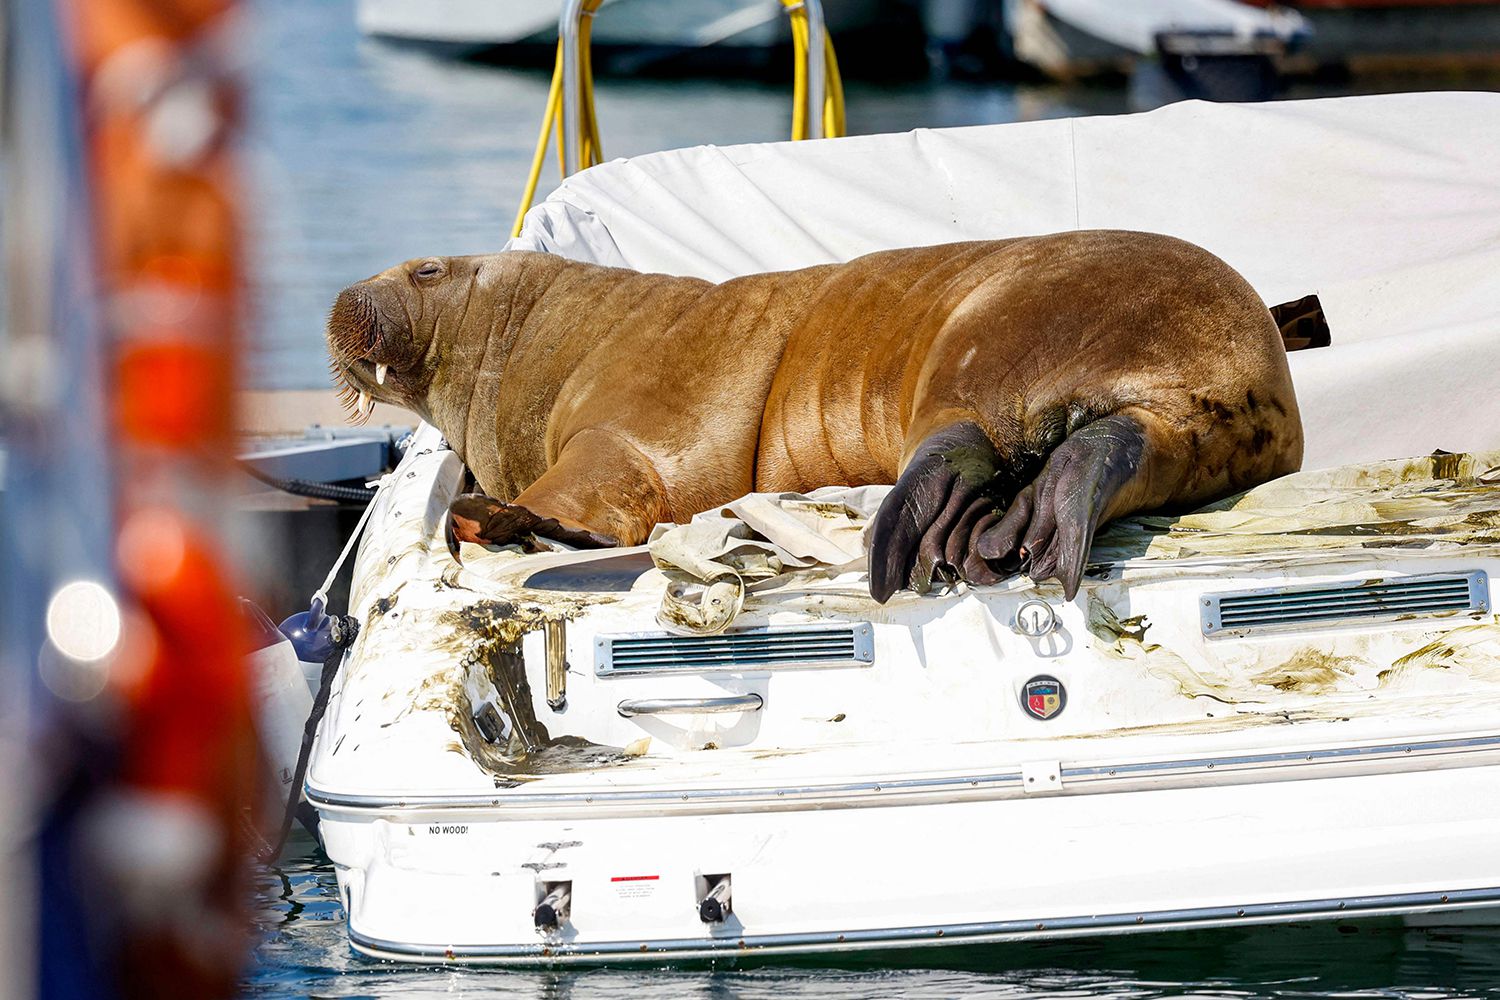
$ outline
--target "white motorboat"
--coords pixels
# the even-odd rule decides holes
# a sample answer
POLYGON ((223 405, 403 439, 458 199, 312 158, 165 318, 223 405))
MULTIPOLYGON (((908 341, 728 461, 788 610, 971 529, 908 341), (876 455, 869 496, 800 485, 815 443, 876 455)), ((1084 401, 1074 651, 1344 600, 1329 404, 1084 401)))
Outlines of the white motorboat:
MULTIPOLYGON (((384 958, 508 963, 617 962, 875 949, 1379 916, 1422 922, 1480 922, 1500 912, 1500 627, 1491 583, 1500 570, 1500 287, 1500 95, 1406 95, 1258 106, 1181 105, 1144 115, 657 154, 585 170, 531 212, 515 246, 712 278, 852 256, 877 247, 1101 226, 1153 229, 1196 240, 1237 266, 1271 303, 1317 293, 1332 344, 1291 356, 1308 438, 1308 470, 1189 516, 1131 518, 1101 534, 1077 599, 1019 577, 1001 585, 870 602, 859 563, 827 562, 728 586, 715 632, 682 616, 693 582, 655 565, 647 548, 603 552, 447 550, 442 521, 466 472, 435 429, 423 427, 377 498, 355 567, 350 610, 364 625, 337 679, 306 778, 357 950, 384 958)), ((837 493, 807 501, 759 498, 794 517, 818 516, 856 539, 869 499, 837 493)))

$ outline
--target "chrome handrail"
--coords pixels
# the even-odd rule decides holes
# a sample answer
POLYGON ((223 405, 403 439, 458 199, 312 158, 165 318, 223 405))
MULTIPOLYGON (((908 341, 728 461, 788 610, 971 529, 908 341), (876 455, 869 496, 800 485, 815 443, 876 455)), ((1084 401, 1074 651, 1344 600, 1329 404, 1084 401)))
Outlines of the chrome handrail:
POLYGON ((760 694, 749 693, 722 697, 664 699, 641 699, 621 701, 617 707, 619 714, 627 718, 643 715, 692 714, 702 713, 709 714, 760 710, 764 704, 760 694))
POLYGON ((808 137, 814 139, 825 138, 824 119, 825 73, 825 37, 826 33, 821 0, 802 0, 806 15, 808 30, 808 42, 806 54, 806 90, 808 125, 808 137))
POLYGON ((584 0, 565 0, 559 16, 559 37, 562 48, 563 74, 561 93, 561 128, 558 138, 563 150, 565 174, 570 176, 579 170, 582 144, 581 121, 581 68, 579 39, 584 0))

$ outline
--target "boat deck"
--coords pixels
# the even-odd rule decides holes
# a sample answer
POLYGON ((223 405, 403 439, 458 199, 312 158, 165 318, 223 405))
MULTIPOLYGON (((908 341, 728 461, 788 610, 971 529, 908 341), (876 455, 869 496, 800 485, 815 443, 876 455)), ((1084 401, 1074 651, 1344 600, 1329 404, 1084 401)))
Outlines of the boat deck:
POLYGON ((532 553, 464 545, 462 567, 450 557, 440 528, 462 468, 426 431, 375 513, 377 527, 360 552, 353 606, 365 624, 334 695, 308 785, 325 801, 520 803, 556 795, 662 800, 665 788, 696 802, 768 788, 848 796, 1007 786, 1028 766, 1123 779, 1143 767, 1155 773, 1267 768, 1269 754, 1347 769, 1357 761, 1487 752, 1500 702, 1500 622, 1488 605, 1488 579, 1500 571, 1500 546, 1492 537, 1500 490, 1484 481, 1498 463, 1488 457, 1448 456, 1295 477, 1207 511, 1172 520, 1134 519, 1110 531, 1083 591, 1073 603, 1020 577, 999 586, 873 603, 859 573, 794 577, 750 594, 729 639, 792 628, 870 631, 869 656, 825 665, 609 668, 603 648, 643 632, 676 643, 654 623, 667 577, 632 553, 532 553), (1377 623, 1272 629, 1266 634, 1209 634, 1200 611, 1201 595, 1287 585, 1361 588, 1388 574, 1483 595, 1460 611, 1387 616, 1377 623), (628 588, 580 592, 528 586, 560 569, 612 561, 634 566, 628 588), (751 698, 746 710, 659 715, 625 711, 645 700, 751 698), (1043 721, 1020 710, 1025 684, 1041 676, 1066 687, 1066 709, 1043 721), (548 622, 566 644, 566 705, 554 709, 545 703, 548 622), (1037 598, 1057 609, 1058 629, 1030 638, 1013 627, 1020 604, 1037 598), (1368 530, 1377 513, 1410 515, 1368 530))

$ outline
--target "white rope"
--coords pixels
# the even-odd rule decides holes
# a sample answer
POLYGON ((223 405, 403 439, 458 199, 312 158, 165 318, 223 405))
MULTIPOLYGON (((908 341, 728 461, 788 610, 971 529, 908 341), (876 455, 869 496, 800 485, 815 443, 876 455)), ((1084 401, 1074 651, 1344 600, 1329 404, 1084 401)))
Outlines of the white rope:
POLYGON ((374 485, 375 491, 355 527, 322 584, 312 597, 312 601, 319 602, 326 610, 327 604, 327 594, 343 564, 351 552, 388 484, 394 480, 395 476, 394 472, 385 475, 376 480, 366 483, 366 487, 374 485))

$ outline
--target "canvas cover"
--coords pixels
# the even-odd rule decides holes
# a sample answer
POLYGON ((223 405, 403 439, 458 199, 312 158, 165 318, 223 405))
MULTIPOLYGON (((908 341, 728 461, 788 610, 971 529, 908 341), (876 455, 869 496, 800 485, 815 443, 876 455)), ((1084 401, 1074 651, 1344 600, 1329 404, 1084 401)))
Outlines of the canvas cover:
POLYGON ((1201 244, 1239 269, 1271 305, 1318 293, 1331 326, 1333 346, 1292 354, 1292 367, 1306 430, 1308 468, 1430 453, 1500 449, 1500 93, 1421 93, 1238 105, 1185 102, 1142 114, 933 130, 832 140, 683 149, 609 162, 570 178, 530 213, 513 248, 544 250, 581 260, 712 279, 845 260, 879 249, 1087 228, 1120 228, 1163 232, 1201 244))
MULTIPOLYGON (((1461 546, 1500 549, 1500 453, 1449 453, 1306 471, 1283 477, 1185 515, 1138 515, 1118 521, 1101 531, 1091 551, 1092 564, 1210 558, 1234 561, 1269 554, 1461 546)), ((729 573, 754 582, 804 570, 864 571, 866 546, 862 537, 890 486, 826 487, 807 494, 753 494, 694 516, 687 525, 658 525, 648 544, 658 568, 706 581, 729 573)))

